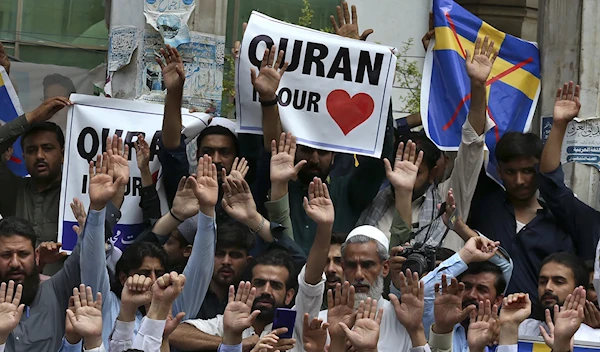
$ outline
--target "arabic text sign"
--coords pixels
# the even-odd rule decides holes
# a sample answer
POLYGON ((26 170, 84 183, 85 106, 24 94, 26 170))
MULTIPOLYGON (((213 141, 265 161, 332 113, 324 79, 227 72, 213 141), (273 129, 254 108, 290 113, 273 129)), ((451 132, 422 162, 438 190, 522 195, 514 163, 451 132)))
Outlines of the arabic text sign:
MULTIPOLYGON (((69 205, 73 198, 79 198, 87 209, 89 205, 88 187, 89 181, 89 161, 94 159, 105 150, 106 137, 119 134, 130 147, 129 161, 130 175, 125 193, 125 199, 121 208, 122 216, 115 230, 113 240, 116 246, 126 246, 142 229, 142 211, 139 205, 141 194, 141 179, 133 146, 138 134, 145 134, 145 138, 150 146, 150 169, 161 193, 159 169, 160 165, 157 155, 158 145, 163 117, 163 106, 154 104, 82 95, 71 95, 71 100, 76 104, 69 109, 66 135, 63 172, 59 214, 59 230, 58 241, 62 243, 64 250, 69 251, 73 249, 78 238, 71 227, 77 224, 69 205)), ((183 126, 189 126, 199 123, 206 125, 206 121, 194 115, 182 112, 183 126)))
POLYGON ((236 114, 239 132, 262 134, 262 114, 258 95, 253 89, 250 76, 251 67, 258 72, 266 48, 276 45, 278 50, 283 50, 289 66, 280 83, 278 94, 281 119, 284 130, 292 132, 301 144, 320 149, 380 157, 390 102, 390 97, 395 70, 396 58, 388 47, 356 40, 349 39, 293 25, 270 18, 254 11, 246 30, 236 71, 236 114))

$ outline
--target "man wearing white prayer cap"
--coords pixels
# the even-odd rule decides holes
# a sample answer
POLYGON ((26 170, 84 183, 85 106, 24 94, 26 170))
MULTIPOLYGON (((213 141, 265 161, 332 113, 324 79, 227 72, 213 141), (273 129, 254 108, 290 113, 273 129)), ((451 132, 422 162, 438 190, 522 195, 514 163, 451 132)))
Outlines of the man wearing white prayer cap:
MULTIPOLYGON (((373 226, 365 225, 356 228, 349 233, 345 242, 341 245, 342 265, 345 280, 355 287, 355 308, 363 300, 370 298, 376 300, 378 309, 383 309, 383 313, 377 350, 382 351, 400 351, 423 352, 430 351, 423 333, 419 329, 408 331, 398 319, 393 304, 382 297, 384 277, 389 274, 389 256, 388 251, 389 241, 383 232, 373 226)), ((326 322, 328 318, 328 310, 324 310, 319 313, 319 318, 326 322)), ((414 319, 421 319, 419 316, 414 319)))

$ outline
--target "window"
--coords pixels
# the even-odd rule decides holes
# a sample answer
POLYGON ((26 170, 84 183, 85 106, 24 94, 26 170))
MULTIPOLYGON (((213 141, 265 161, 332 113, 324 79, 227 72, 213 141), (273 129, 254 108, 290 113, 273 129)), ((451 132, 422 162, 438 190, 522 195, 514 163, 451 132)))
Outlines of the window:
POLYGON ((20 60, 35 63, 74 66, 85 68, 92 68, 105 61, 108 42, 108 30, 104 21, 105 11, 104 0, 0 0, 0 39, 8 49, 9 54, 20 60))

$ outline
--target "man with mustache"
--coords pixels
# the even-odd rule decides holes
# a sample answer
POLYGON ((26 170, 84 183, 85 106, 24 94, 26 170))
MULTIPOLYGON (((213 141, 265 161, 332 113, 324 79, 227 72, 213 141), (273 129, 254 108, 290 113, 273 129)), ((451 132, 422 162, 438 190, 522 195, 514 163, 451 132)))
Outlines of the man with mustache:
MULTIPOLYGON (((470 351, 467 339, 467 330, 469 326, 469 312, 481 302, 491 301, 491 305, 500 305, 504 296, 504 292, 512 274, 512 262, 503 252, 498 243, 479 235, 469 239, 460 251, 444 261, 422 279, 425 289, 425 309, 423 317, 423 326, 431 326, 430 331, 426 331, 430 339, 441 339, 443 335, 452 336, 453 351, 470 351), (436 287, 441 281, 443 286, 452 280, 456 277, 460 283, 460 290, 454 293, 461 297, 462 303, 460 307, 449 305, 435 305, 436 295, 436 287), (434 315, 434 306, 436 311, 434 315)), ((459 234, 470 230, 459 218, 455 225, 455 229, 459 234)), ((447 214, 451 212, 452 207, 447 206, 447 214)), ((447 223, 447 216, 443 218, 447 223)))
POLYGON ((341 245, 345 242, 347 235, 341 233, 333 232, 331 236, 331 242, 329 248, 326 265, 324 271, 326 279, 325 284, 325 290, 323 294, 323 302, 320 310, 327 310, 327 293, 329 289, 334 293, 337 283, 343 284, 343 270, 341 262, 342 261, 341 250, 341 245))
POLYGON ((584 260, 593 260, 595 256, 595 245, 598 241, 598 212, 580 201, 564 183, 564 175, 560 166, 560 151, 567 123, 578 115, 581 105, 579 101, 580 89, 570 81, 557 91, 553 114, 553 125, 545 147, 537 135, 531 133, 509 132, 502 136, 496 146, 495 153, 498 162, 497 169, 505 190, 482 173, 478 183, 478 188, 472 203, 469 224, 472 228, 480 231, 493 240, 506 244, 506 249, 514 261, 514 274, 508 288, 507 293, 529 293, 533 306, 532 312, 540 311, 538 292, 535 281, 545 258, 551 254, 564 251, 576 254, 584 260), (538 187, 544 200, 539 199, 537 195, 538 187))
MULTIPOLYGON (((280 250, 269 251, 258 258, 252 270, 252 286, 256 288, 256 296, 252 309, 262 311, 250 329, 244 330, 242 346, 245 352, 251 350, 258 341, 259 337, 268 334, 272 329, 273 314, 276 308, 289 306, 297 289, 298 293, 295 301, 296 319, 293 332, 295 339, 280 339, 274 350, 296 343, 295 350, 303 351, 302 335, 304 327, 303 320, 305 312, 314 318, 318 313, 322 302, 325 279, 323 274, 330 242, 335 213, 326 185, 319 178, 314 178, 309 187, 309 196, 303 201, 306 214, 318 224, 317 235, 305 266, 297 276, 292 258, 287 252, 280 250)), ((177 349, 186 351, 203 350, 216 350, 222 342, 223 317, 219 314, 216 318, 207 320, 190 320, 178 327, 172 335, 171 344, 177 349)))
MULTIPOLYGON (((244 351, 249 351, 257 343, 259 338, 271 332, 275 309, 289 306, 295 294, 296 280, 294 264, 290 256, 282 250, 276 250, 266 253, 257 259, 252 271, 251 284, 256 290, 256 295, 252 307, 252 311, 261 311, 249 329, 244 330, 242 343, 244 351)), ((170 341, 173 347, 183 351, 208 350, 217 350, 222 341, 223 333, 223 315, 219 314, 215 318, 203 320, 199 319, 187 320, 176 329, 171 336, 170 341)), ((279 339, 280 346, 292 344, 294 339, 279 339)))
MULTIPOLYGON (((542 264, 538 278, 538 286, 539 308, 537 312, 533 311, 536 319, 531 318, 524 321, 519 327, 519 335, 532 336, 542 336, 541 328, 552 335, 552 330, 548 328, 547 322, 553 320, 554 316, 554 306, 562 307, 570 294, 577 300, 585 304, 585 288, 589 281, 588 271, 583 261, 575 255, 565 252, 559 252, 551 255, 546 258, 542 264)), ((582 323, 574 338, 579 341, 600 342, 600 331, 582 323)))
MULTIPOLYGON (((162 58, 156 58, 161 68, 167 92, 165 100, 164 117, 161 137, 159 141, 159 159, 163 168, 163 178, 168 202, 170 205, 175 196, 179 182, 183 176, 188 176, 190 171, 186 146, 186 137, 182 132, 183 127, 181 113, 182 99, 185 77, 183 61, 177 49, 167 45, 165 49, 161 49, 162 58)), ((213 162, 217 167, 220 182, 223 182, 221 172, 222 168, 229 174, 236 158, 239 154, 239 145, 235 128, 235 123, 225 118, 213 118, 209 125, 201 132, 197 139, 197 159, 203 155, 208 155, 212 157, 213 162)), ((217 206, 220 210, 220 201, 217 206)))

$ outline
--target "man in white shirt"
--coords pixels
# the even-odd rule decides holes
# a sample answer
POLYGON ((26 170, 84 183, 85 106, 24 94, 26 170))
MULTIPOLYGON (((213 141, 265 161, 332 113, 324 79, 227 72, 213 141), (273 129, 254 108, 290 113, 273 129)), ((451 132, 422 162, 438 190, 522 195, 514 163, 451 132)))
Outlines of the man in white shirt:
MULTIPOLYGON (((540 305, 544 311, 533 312, 538 319, 526 319, 519 327, 519 335, 530 336, 542 336, 540 328, 544 328, 548 333, 550 330, 545 322, 539 319, 543 319, 545 310, 549 312, 550 319, 554 319, 554 306, 557 305, 562 307, 569 294, 578 295, 583 291, 583 298, 585 301, 585 290, 579 287, 587 287, 589 280, 588 271, 583 261, 573 254, 565 252, 560 252, 547 256, 542 265, 538 278, 538 292, 540 305)), ((575 340, 585 342, 600 342, 600 330, 592 328, 582 323, 575 335, 575 340)))
MULTIPOLYGON (((342 265, 345 278, 355 289, 354 307, 358 307, 359 302, 368 298, 377 300, 378 309, 383 309, 383 315, 380 327, 380 336, 378 344, 378 351, 429 351, 420 319, 422 319, 422 309, 420 316, 412 316, 400 313, 400 305, 396 299, 394 305, 383 298, 383 281, 389 272, 388 252, 389 242, 384 233, 372 226, 361 226, 352 231, 341 248, 342 256, 342 265), (416 327, 409 330, 404 327, 408 325, 416 327)), ((320 311, 319 318, 327 322, 329 311, 320 311)), ((297 307, 299 299, 306 301, 302 296, 303 292, 299 291, 297 299, 297 307)), ((310 272, 307 267, 306 274, 310 272)))

